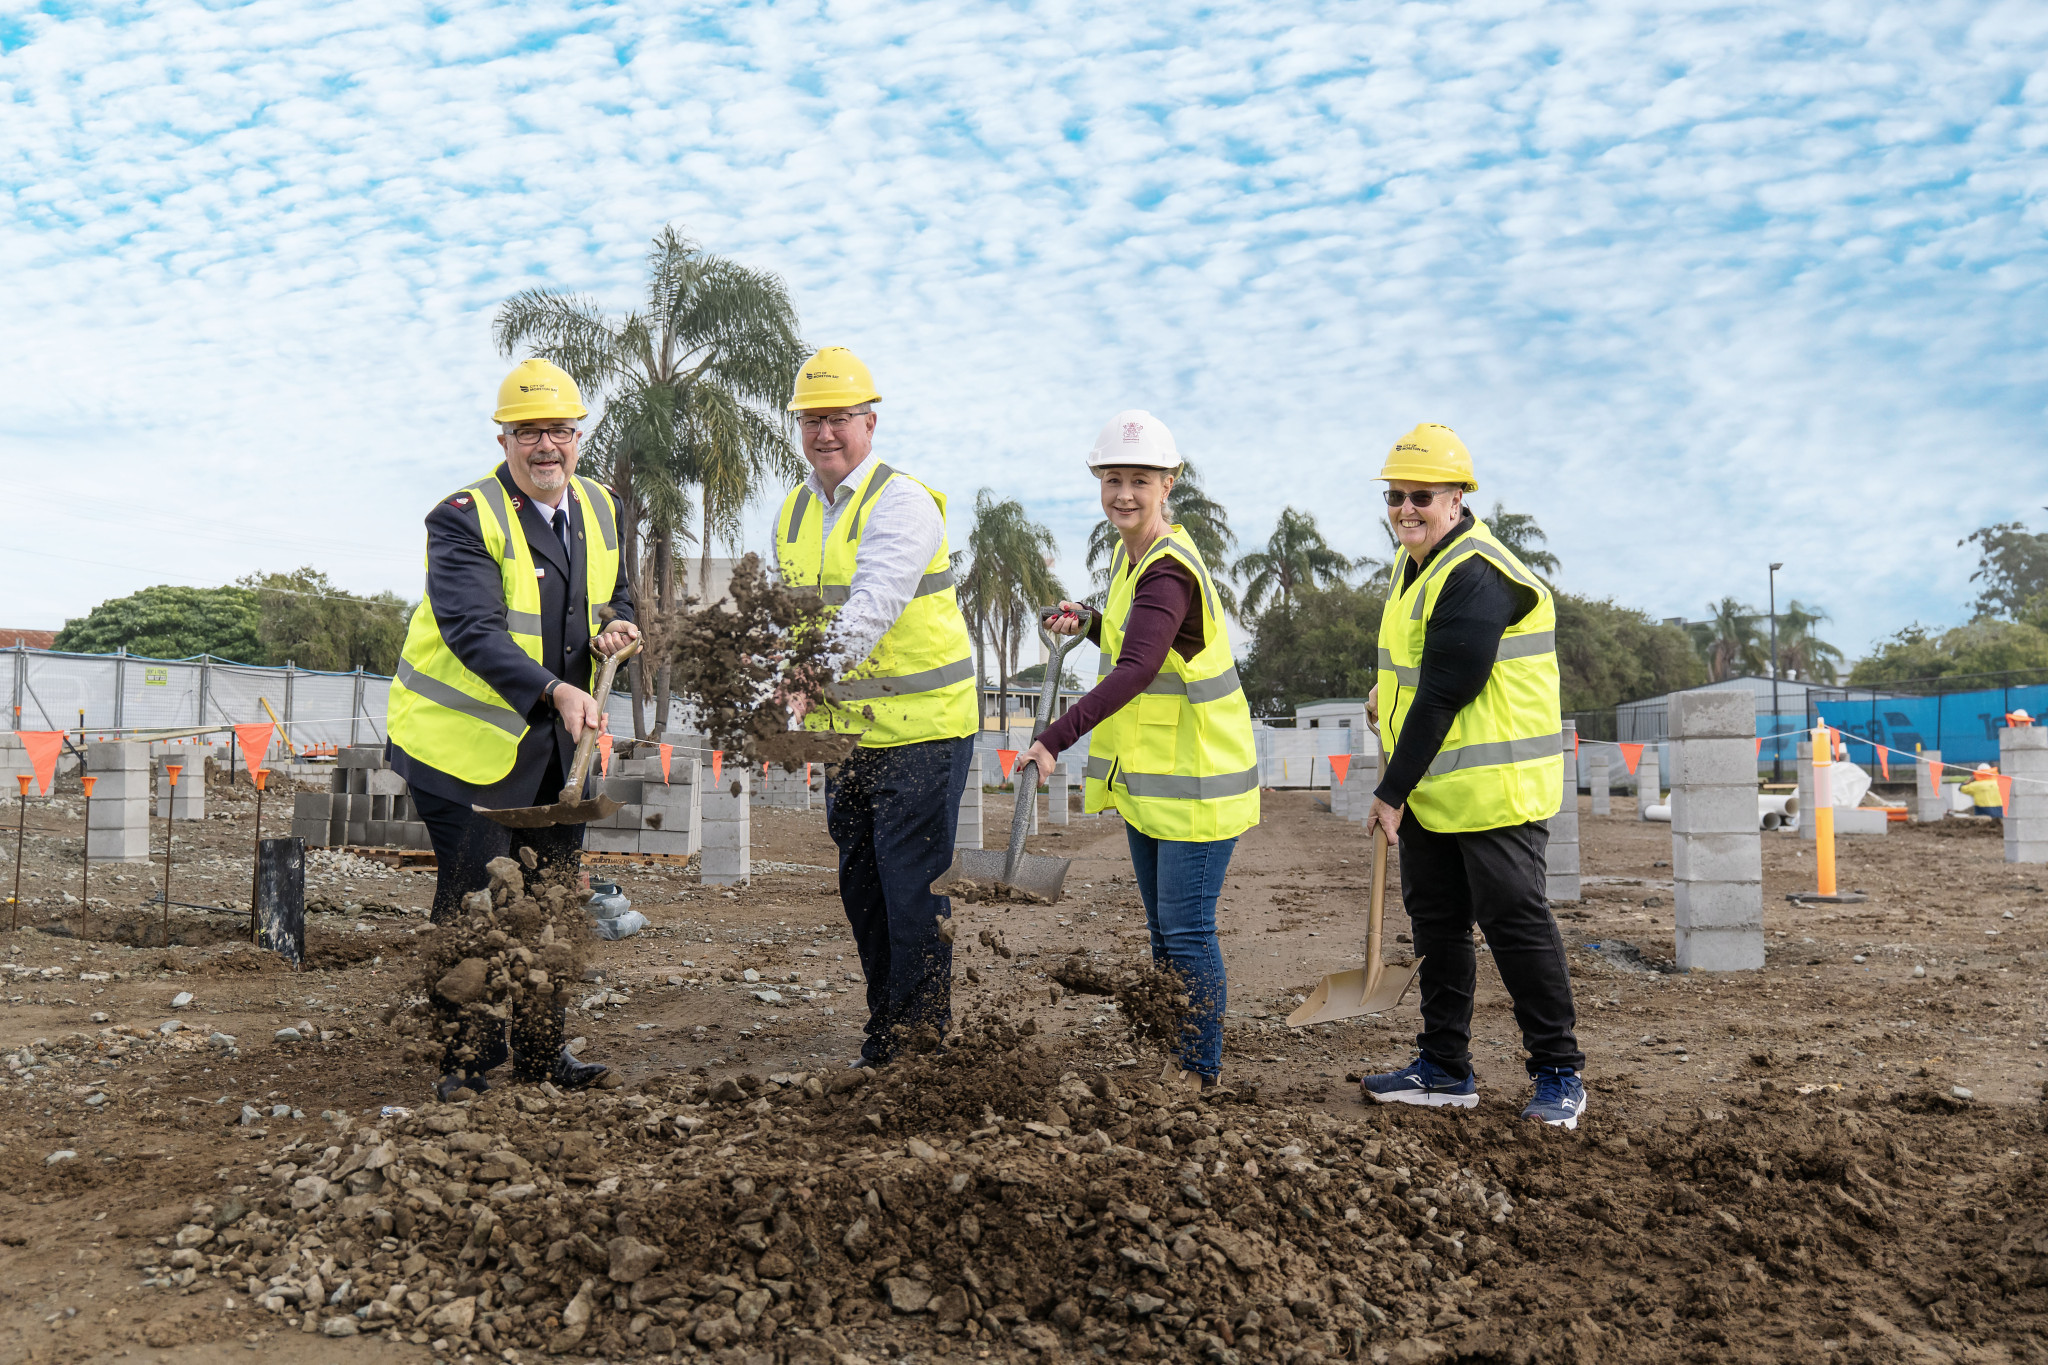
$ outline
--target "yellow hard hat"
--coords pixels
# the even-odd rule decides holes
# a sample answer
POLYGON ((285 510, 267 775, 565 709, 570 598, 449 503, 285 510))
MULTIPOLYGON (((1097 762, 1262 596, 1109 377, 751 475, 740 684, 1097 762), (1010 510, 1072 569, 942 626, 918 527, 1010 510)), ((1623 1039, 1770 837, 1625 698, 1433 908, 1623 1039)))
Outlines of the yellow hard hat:
POLYGON ((881 400, 866 365, 847 348, 834 346, 820 349, 804 363, 795 380, 789 411, 852 407, 881 400))
POLYGON ((548 361, 534 358, 520 363, 501 383, 493 422, 506 423, 554 418, 580 419, 588 415, 577 385, 565 371, 548 361))
POLYGON ((1417 426, 1394 444, 1378 479, 1432 483, 1459 483, 1469 491, 1478 489, 1469 451, 1451 428, 1440 424, 1426 423, 1417 426))

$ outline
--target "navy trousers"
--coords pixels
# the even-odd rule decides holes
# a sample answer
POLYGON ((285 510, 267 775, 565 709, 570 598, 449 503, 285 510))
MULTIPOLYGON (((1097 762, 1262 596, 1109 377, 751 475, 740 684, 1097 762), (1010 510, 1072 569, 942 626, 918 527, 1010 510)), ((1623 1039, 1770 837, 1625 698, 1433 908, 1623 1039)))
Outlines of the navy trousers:
POLYGON ((839 889, 865 977, 869 1015, 861 1056, 878 1064, 896 1054, 909 1032, 927 1024, 943 1035, 950 1022, 952 947, 939 935, 939 922, 951 913, 950 898, 932 895, 928 887, 951 865, 961 799, 972 759, 973 739, 965 737, 886 748, 861 748, 827 774, 826 805, 828 829, 839 851, 839 889))

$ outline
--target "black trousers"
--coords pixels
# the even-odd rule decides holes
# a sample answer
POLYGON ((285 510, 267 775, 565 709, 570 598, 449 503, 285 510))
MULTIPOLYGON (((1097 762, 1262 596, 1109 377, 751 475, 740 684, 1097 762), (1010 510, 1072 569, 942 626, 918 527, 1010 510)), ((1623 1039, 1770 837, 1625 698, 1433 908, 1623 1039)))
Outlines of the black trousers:
POLYGON ((1532 1076, 1545 1067, 1581 1070, 1585 1059, 1575 1040, 1575 1014, 1564 944, 1547 902, 1545 866, 1548 832, 1541 822, 1473 832, 1440 833, 1427 830, 1410 810, 1399 828, 1401 886, 1417 954, 1424 961, 1419 976, 1422 1028, 1417 1046, 1442 1068, 1461 1079, 1471 1073, 1470 1032, 1477 968, 1471 929, 1478 924, 1513 1004, 1532 1076))
MULTIPOLYGON (((517 856, 518 848, 531 847, 538 866, 526 873, 530 886, 551 871, 566 868, 571 875, 578 873, 585 827, 580 824, 513 830, 477 814, 469 804, 415 790, 412 799, 420 821, 426 825, 439 867, 431 915, 434 924, 447 924, 459 916, 462 897, 489 886, 488 863, 499 856, 517 856)), ((504 1025, 491 1026, 488 1036, 474 1036, 475 1020, 463 1019, 464 1032, 449 1040, 443 1059, 443 1074, 461 1070, 480 1075, 511 1057, 521 1080, 545 1079, 564 1044, 566 1005, 518 1010, 509 1022, 510 1042, 504 1025), (476 1057, 465 1062, 458 1054, 473 1047, 476 1057)), ((562 784, 559 771, 552 768, 541 790, 558 793, 562 784)), ((435 1002, 446 1018, 456 1015, 435 1002)))
POLYGON ((974 740, 965 737, 888 748, 858 749, 827 776, 826 803, 828 829, 839 850, 839 889, 866 979, 869 1016, 861 1055, 875 1062, 886 1061, 901 1045, 902 1032, 928 1025, 943 1034, 950 1023, 952 948, 939 933, 940 921, 951 916, 950 898, 932 895, 928 886, 951 865, 959 808, 972 757, 974 740))

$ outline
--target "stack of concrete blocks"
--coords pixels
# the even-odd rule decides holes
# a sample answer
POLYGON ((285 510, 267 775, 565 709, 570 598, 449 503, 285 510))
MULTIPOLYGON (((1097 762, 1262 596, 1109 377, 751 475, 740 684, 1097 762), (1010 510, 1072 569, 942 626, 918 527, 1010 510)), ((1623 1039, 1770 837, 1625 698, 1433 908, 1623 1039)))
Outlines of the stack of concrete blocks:
POLYGON ((1814 802, 1814 783, 1811 740, 1801 740, 1796 745, 1796 759, 1801 838, 1809 843, 1815 841, 1816 808, 1814 802))
POLYGON ((23 744, 18 735, 10 731, 0 731, 0 793, 14 795, 18 793, 18 775, 33 775, 33 769, 23 744))
POLYGON ((618 811, 586 826, 585 851, 686 857, 700 849, 703 813, 700 769, 693 752, 672 749, 667 782, 663 780, 662 766, 657 745, 641 741, 615 748, 610 776, 598 779, 599 790, 621 803, 618 811))
POLYGON ((1648 743, 1644 747, 1638 762, 1636 775, 1637 789, 1637 812, 1639 821, 1647 820, 1649 807, 1663 803, 1660 752, 1658 744, 1648 743))
POLYGON ((1382 756, 1377 747, 1360 740, 1362 747, 1354 752, 1342 788, 1345 793, 1345 818, 1354 823, 1364 824, 1369 817, 1374 794, 1379 783, 1380 764, 1382 756))
POLYGON ((424 850, 432 847, 425 824, 418 819, 405 780, 389 768, 382 746, 362 745, 340 749, 329 776, 330 792, 297 794, 294 802, 293 835, 312 847, 389 847, 424 850))
MULTIPOLYGON (((1941 779, 1940 750, 1922 752, 1916 765, 1916 798, 1912 811, 1912 821, 1918 823, 1940 822, 1948 811, 1948 798, 1941 779)), ((1803 815, 1803 821, 1811 818, 1803 815)))
POLYGON ((983 754, 977 750, 972 756, 965 785, 960 799, 955 844, 955 850, 965 849, 980 850, 983 846, 983 754))
POLYGON ((147 746, 142 743, 110 741, 89 743, 86 747, 87 770, 95 779, 86 837, 86 857, 89 863, 144 863, 149 861, 150 787, 151 776, 147 746))
POLYGON ((1071 819, 1070 786, 1070 772, 1068 763, 1063 759, 1055 763, 1046 780, 1048 789, 1046 811, 1047 824, 1067 826, 1071 819))
POLYGON ((154 813, 156 818, 195 821, 205 819, 205 787, 207 763, 211 748, 200 746, 174 746, 159 751, 155 757, 156 788, 154 813), (180 769, 175 788, 171 785, 168 770, 173 764, 180 769))
POLYGON ((701 820, 700 881, 707 886, 746 884, 750 881, 750 784, 753 774, 740 765, 726 765, 718 781, 707 787, 701 799, 701 820))
POLYGON ((1999 773, 2012 779, 2003 824, 2005 861, 2016 863, 2048 863, 2048 730, 2038 726, 2007 726, 1999 731, 1999 773))
POLYGON ((801 766, 792 771, 771 763, 757 782, 754 797, 755 803, 771 808, 809 811, 812 807, 812 775, 809 766, 801 766))
POLYGON ((1608 745, 1601 743, 1589 746, 1587 754, 1591 797, 1591 814, 1596 815, 1611 815, 1611 751, 1608 745))
POLYGON ((1580 871, 1580 851, 1577 780, 1576 722, 1564 721, 1561 726, 1563 751, 1560 810, 1546 822, 1548 831, 1546 862, 1546 898, 1550 903, 1575 902, 1581 898, 1580 871))
POLYGON ((1695 690, 1673 694, 1669 704, 1673 757, 1671 805, 1672 823, 1676 958, 1680 969, 1711 971, 1756 970, 1765 966, 1754 708, 1747 692, 1695 690))

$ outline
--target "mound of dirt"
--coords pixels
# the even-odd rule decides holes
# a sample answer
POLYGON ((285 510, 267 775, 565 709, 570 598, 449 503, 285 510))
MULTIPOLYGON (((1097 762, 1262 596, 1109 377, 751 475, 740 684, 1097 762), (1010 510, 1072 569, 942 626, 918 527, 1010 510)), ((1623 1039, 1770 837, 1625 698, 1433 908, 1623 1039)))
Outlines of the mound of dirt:
POLYGON ((1626 1134, 1551 1130, 1508 1117, 1375 1109, 1351 1121, 1150 1080, 1148 1064, 1115 1062, 984 1017, 934 1052, 880 1070, 664 1079, 623 1094, 504 1090, 343 1133, 331 1146, 294 1143, 259 1168, 274 1191, 252 1210, 213 1209, 174 1239, 190 1269, 234 1282, 267 1311, 332 1336, 381 1331, 444 1349, 849 1362, 866 1352, 963 1351, 1017 1361, 1079 1355, 1210 1361, 1722 1359, 1887 1360, 2025 1341, 2048 1323, 2048 1171, 2038 1118, 1908 1097, 1760 1094, 1699 1117, 1626 1134), (1983 1177, 1966 1198, 1942 1177, 1962 1163, 1983 1177), (1595 1267, 1610 1297, 1577 1297, 1595 1267))

